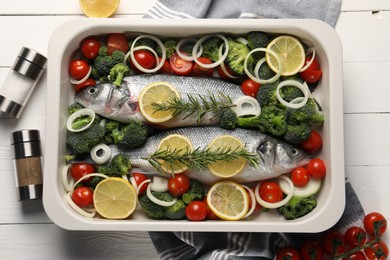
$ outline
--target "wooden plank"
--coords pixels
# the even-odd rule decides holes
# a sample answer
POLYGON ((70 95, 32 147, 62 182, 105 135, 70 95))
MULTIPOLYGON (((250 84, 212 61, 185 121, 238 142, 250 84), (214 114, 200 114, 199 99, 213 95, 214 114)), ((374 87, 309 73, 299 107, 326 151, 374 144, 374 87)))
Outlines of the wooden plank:
POLYGON ((390 2, 387 0, 342 0, 342 4, 341 11, 369 11, 374 10, 372 11, 385 10, 390 10, 390 2))

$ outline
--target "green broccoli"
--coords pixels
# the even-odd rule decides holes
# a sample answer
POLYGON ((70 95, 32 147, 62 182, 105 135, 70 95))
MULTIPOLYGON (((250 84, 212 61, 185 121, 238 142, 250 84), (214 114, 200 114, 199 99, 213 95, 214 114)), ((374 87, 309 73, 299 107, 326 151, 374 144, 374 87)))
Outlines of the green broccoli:
POLYGON ((105 128, 97 123, 93 123, 90 127, 83 131, 79 132, 73 132, 67 131, 66 146, 71 153, 77 155, 85 153, 89 153, 94 146, 102 142, 105 134, 105 128))
POLYGON ((165 215, 164 213, 165 218, 172 220, 177 220, 184 219, 186 216, 185 212, 186 206, 186 205, 182 199, 178 199, 174 205, 167 207, 166 208, 165 215))
POLYGON ((116 86, 121 86, 123 79, 124 76, 126 76, 130 75, 130 71, 129 67, 125 64, 121 63, 117 63, 119 64, 114 65, 110 72, 110 78, 116 86))
MULTIPOLYGON (((246 74, 245 73, 244 68, 244 63, 249 51, 248 47, 245 44, 241 43, 229 38, 228 40, 228 44, 229 48, 227 59, 228 64, 235 74, 242 75, 246 74)), ((247 66, 249 71, 253 71, 253 67, 254 59, 250 55, 247 60, 247 66)))
POLYGON ((307 139, 310 135, 311 134, 311 130, 309 126, 304 124, 300 124, 298 125, 287 125, 287 128, 285 133, 283 137, 284 140, 292 144, 296 144, 295 145, 299 144, 303 141, 307 139))
POLYGON ((116 177, 120 177, 123 175, 128 174, 132 167, 130 161, 130 159, 124 154, 120 153, 116 155, 115 155, 108 164, 101 166, 98 168, 98 172, 109 176, 116 177))
POLYGON ((123 63, 125 55, 125 53, 121 51, 117 50, 116 50, 114 51, 113 51, 110 57, 111 57, 113 66, 119 63, 123 63))
POLYGON ((260 130, 260 132, 265 132, 264 123, 263 125, 262 119, 260 116, 260 115, 256 116, 244 116, 238 117, 237 122, 237 126, 243 128, 252 128, 260 130))
POLYGON ((219 120, 219 125, 221 128, 231 130, 236 128, 237 122, 238 121, 237 114, 231 109, 225 109, 221 114, 219 120))
POLYGON ((276 95, 276 91, 277 87, 280 83, 279 79, 278 81, 277 79, 275 82, 267 84, 263 84, 259 90, 256 97, 259 103, 262 108, 266 106, 273 105, 279 105, 280 103, 277 98, 276 95))
POLYGON ((218 55, 219 49, 222 43, 222 39, 218 37, 213 37, 203 42, 203 56, 207 57, 214 62, 218 61, 219 59, 219 53, 218 55))
POLYGON ((145 143, 148 136, 149 128, 141 122, 137 120, 131 120, 127 123, 121 123, 112 120, 108 120, 105 125, 105 139, 108 143, 112 143, 117 145, 118 147, 126 149, 131 149, 139 147, 145 143))
POLYGON ((274 136, 281 136, 286 133, 287 128, 287 124, 286 117, 287 119, 286 111, 283 109, 279 108, 276 106, 265 106, 267 107, 263 107, 259 118, 260 122, 264 127, 265 131, 273 135, 274 136))
POLYGON ((204 198, 205 194, 205 189, 202 183, 195 179, 190 179, 190 187, 188 191, 182 195, 182 200, 187 204, 194 200, 201 200, 204 198))
MULTIPOLYGON (((141 207, 151 218, 158 219, 162 219, 164 218, 166 213, 167 207, 161 206, 156 204, 150 200, 146 194, 139 196, 139 202, 141 207)), ((173 199, 172 195, 167 192, 159 192, 151 191, 152 195, 153 195, 158 199, 164 201, 172 201, 173 199)))
POLYGON ((98 55, 98 56, 102 57, 104 56, 108 56, 108 50, 106 46, 102 46, 99 48, 98 55))
POLYGON ((287 108, 287 120, 289 124, 299 124, 301 123, 309 125, 309 126, 322 123, 324 120, 324 115, 318 112, 317 104, 313 98, 309 98, 306 104, 302 107, 297 109, 287 108))
POLYGON ((91 115, 81 115, 73 120, 72 124, 71 124, 73 129, 77 130, 82 128, 89 124, 93 119, 91 115))
MULTIPOLYGON (((177 42, 175 39, 168 39, 163 43, 166 51, 166 58, 168 59, 175 54, 176 50, 177 42)), ((156 52, 159 57, 162 57, 162 51, 160 46, 158 45, 156 48, 156 52)))
POLYGON ((248 46, 251 49, 262 48, 266 47, 271 40, 271 36, 268 33, 260 31, 252 31, 247 34, 248 46))
POLYGON ((99 53, 98 55, 95 59, 92 68, 91 77, 97 80, 104 81, 105 81, 110 74, 111 69, 117 64, 123 62, 125 55, 122 51, 117 50, 113 51, 111 55, 108 55, 106 47, 102 47, 99 49, 99 53))
POLYGON ((70 115, 79 110, 85 107, 82 106, 82 105, 76 102, 68 106, 68 114, 70 115))
POLYGON ((284 218, 288 220, 292 220, 306 215, 310 213, 317 205, 317 203, 316 199, 313 195, 305 198, 294 196, 292 197, 288 203, 278 209, 278 212, 283 215, 284 218))
MULTIPOLYGON (((274 70, 273 72, 272 70, 267 63, 263 63, 260 67, 259 70, 259 75, 260 79, 268 79, 272 78, 275 74, 274 70)), ((254 54, 256 54, 255 52, 254 54)))

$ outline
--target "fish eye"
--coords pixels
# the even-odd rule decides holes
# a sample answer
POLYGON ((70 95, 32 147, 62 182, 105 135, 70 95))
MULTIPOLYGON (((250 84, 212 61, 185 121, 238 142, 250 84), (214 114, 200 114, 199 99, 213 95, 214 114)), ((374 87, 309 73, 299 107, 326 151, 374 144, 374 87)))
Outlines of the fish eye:
POLYGON ((298 155, 299 155, 299 153, 298 149, 297 149, 293 147, 289 149, 288 152, 289 156, 294 157, 298 155))
POLYGON ((88 94, 92 95, 96 93, 97 92, 97 88, 96 87, 92 87, 88 89, 88 94))

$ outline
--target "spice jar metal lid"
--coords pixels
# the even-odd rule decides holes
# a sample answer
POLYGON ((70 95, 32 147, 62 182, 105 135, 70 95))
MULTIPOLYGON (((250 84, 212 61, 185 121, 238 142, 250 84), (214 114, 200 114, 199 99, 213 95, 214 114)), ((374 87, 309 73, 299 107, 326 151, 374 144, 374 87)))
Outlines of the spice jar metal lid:
POLYGON ((30 49, 26 47, 22 47, 21 51, 19 52, 18 56, 13 65, 11 69, 18 72, 23 75, 28 77, 35 81, 39 80, 39 79, 46 67, 47 59, 46 57, 34 50, 30 49))
POLYGON ((1 95, 0 96, 0 118, 5 118, 9 119, 18 118, 21 113, 23 109, 23 106, 1 95))
POLYGON ((40 142, 40 135, 39 130, 31 129, 22 129, 24 130, 19 130, 12 133, 11 136, 11 144, 21 143, 28 142, 40 142))

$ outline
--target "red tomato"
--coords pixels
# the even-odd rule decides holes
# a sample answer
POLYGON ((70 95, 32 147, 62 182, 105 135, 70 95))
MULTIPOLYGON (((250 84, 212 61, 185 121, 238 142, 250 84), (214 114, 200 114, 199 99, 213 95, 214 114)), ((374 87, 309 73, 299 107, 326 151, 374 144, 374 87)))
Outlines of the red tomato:
POLYGON ((343 254, 346 250, 344 236, 341 232, 334 230, 332 230, 327 232, 323 238, 323 246, 325 251, 332 256, 336 254, 337 255, 343 254))
POLYGON ((365 243, 366 239, 366 233, 362 228, 355 226, 348 228, 346 232, 345 233, 345 240, 347 244, 354 247, 363 245, 365 243))
POLYGON ((246 79, 241 85, 241 89, 244 94, 249 96, 256 97, 258 92, 261 85, 258 83, 257 83, 251 79, 246 79))
POLYGON ((371 260, 379 260, 386 259, 389 254, 389 250, 387 245, 386 244, 386 243, 381 240, 375 243, 374 243, 372 247, 368 247, 364 249, 364 252, 368 259, 371 260))
POLYGON ((359 251, 355 252, 351 254, 344 258, 342 259, 345 260, 366 260, 367 258, 363 252, 362 251, 359 251))
MULTIPOLYGON (((137 187, 143 182, 148 179, 145 175, 141 173, 133 172, 132 175, 137 185, 137 187)), ((149 184, 150 183, 146 183, 144 184, 143 184, 141 188, 139 190, 139 194, 143 194, 146 190, 149 184)))
POLYGON ((207 208, 206 204, 202 201, 192 201, 191 203, 187 205, 186 210, 185 210, 187 218, 192 221, 200 221, 204 220, 207 216, 207 208))
POLYGON ((326 174, 326 166, 323 160, 319 158, 314 158, 310 160, 307 166, 307 170, 311 177, 317 179, 323 178, 326 174))
POLYGON ((283 192, 280 187, 276 182, 270 181, 265 181, 263 182, 262 182, 259 188, 259 194, 261 198, 262 199, 267 202, 272 203, 278 202, 282 200, 283 198, 283 192))
POLYGON ((319 242, 315 240, 306 240, 302 245, 300 249, 300 253, 303 260, 310 260, 314 259, 317 260, 321 260, 323 259, 324 251, 319 242))
POLYGON ((90 206, 93 202, 93 192, 91 188, 85 186, 81 186, 81 187, 76 188, 73 192, 71 197, 74 203, 78 206, 82 208, 84 208, 90 206))
MULTIPOLYGON (((151 69, 155 68, 156 64, 156 59, 152 53, 146 50, 136 50, 138 51, 134 51, 134 57, 140 66, 146 69, 151 69)), ((132 69, 140 73, 142 73, 134 64, 130 57, 130 65, 132 69)))
MULTIPOLYGON (((166 60, 164 60, 164 64, 163 65, 159 71, 159 73, 168 74, 174 74, 173 70, 172 69, 169 62, 166 60)), ((162 59, 161 58, 160 56, 159 59, 160 63, 162 59)))
POLYGON ((363 221, 364 223, 364 227, 367 233, 371 235, 375 235, 375 226, 379 233, 379 234, 383 234, 386 231, 387 227, 387 221, 383 215, 377 212, 371 212, 365 216, 363 221))
POLYGON ((302 187, 306 186, 310 179, 310 177, 306 169, 302 167, 298 167, 293 170, 290 177, 293 183, 296 187, 302 187))
POLYGON ((168 189, 170 193, 174 196, 180 196, 187 192, 189 189, 190 185, 190 181, 188 177, 184 174, 182 173, 180 174, 176 174, 168 180, 168 189))
POLYGON ((172 69, 176 75, 186 76, 187 75, 191 74, 191 73, 193 69, 194 65, 192 61, 187 61, 183 59, 176 54, 175 54, 171 56, 170 60, 170 64, 172 69))
POLYGON ((210 208, 207 203, 207 198, 206 196, 203 200, 203 201, 206 205, 207 211, 207 219, 216 220, 220 219, 219 218, 210 208))
POLYGON ((113 33, 108 36, 107 43, 107 47, 108 55, 111 55, 113 51, 118 50, 123 52, 126 53, 128 52, 129 48, 127 39, 125 35, 120 33, 113 33))
POLYGON ((85 88, 89 86, 93 86, 96 85, 96 81, 94 79, 90 78, 88 78, 88 79, 81 83, 76 85, 75 88, 75 92, 78 92, 85 88))
POLYGON ((81 42, 81 49, 82 55, 88 59, 95 59, 97 56, 99 52, 100 44, 98 40, 94 38, 88 38, 81 42))
MULTIPOLYGON (((72 177, 75 181, 77 181, 81 178, 87 174, 93 173, 95 172, 95 168, 92 164, 86 163, 73 163, 70 168, 70 173, 72 177)), ((91 179, 89 178, 85 178, 87 179, 82 180, 82 182, 87 182, 91 179)))
MULTIPOLYGON (((221 79, 228 81, 233 79, 227 75, 222 69, 219 65, 217 70, 219 75, 221 79)), ((224 63, 226 70, 230 75, 234 75, 234 73, 229 66, 225 63, 224 63)))
POLYGON ((284 248, 277 252, 276 260, 283 260, 287 259, 292 260, 300 260, 301 258, 298 251, 292 248, 288 247, 284 248))
MULTIPOLYGON (((208 77, 213 75, 214 69, 212 68, 207 68, 203 67, 197 63, 195 63, 194 66, 192 73, 193 76, 200 77, 208 77)), ((212 62, 209 58, 205 57, 199 57, 198 60, 200 63, 205 64, 212 64, 212 62)))
POLYGON ((88 74, 90 67, 90 66, 86 61, 79 59, 75 59, 77 60, 73 60, 69 65, 69 73, 72 78, 76 80, 78 80, 82 79, 88 74))
MULTIPOLYGON (((254 210, 257 211, 255 210, 259 210, 263 207, 258 203, 257 202, 255 198, 255 205, 256 205, 254 210)), ((249 192, 246 193, 248 193, 248 197, 249 201, 248 200, 249 209, 250 209, 252 204, 252 200, 250 196, 249 192)), ((254 194, 255 191, 255 188, 253 186, 252 190, 254 194)))
POLYGON ((310 153, 313 153, 319 150, 322 146, 322 138, 320 134, 317 131, 313 130, 312 129, 311 134, 307 139, 300 143, 300 147, 306 151, 310 153))
MULTIPOLYGON (((309 83, 314 83, 318 81, 319 81, 322 76, 322 73, 321 68, 319 63, 315 58, 313 61, 307 69, 302 72, 299 73, 300 77, 305 81, 309 83)), ((304 66, 310 62, 311 58, 312 57, 307 57, 304 66)))

